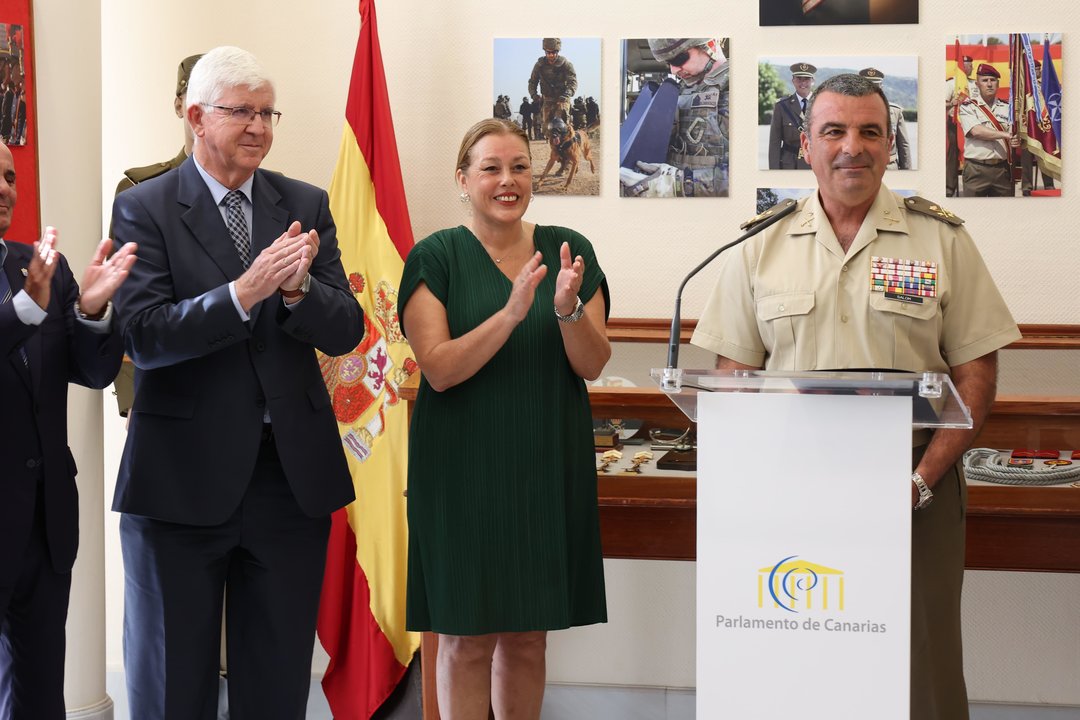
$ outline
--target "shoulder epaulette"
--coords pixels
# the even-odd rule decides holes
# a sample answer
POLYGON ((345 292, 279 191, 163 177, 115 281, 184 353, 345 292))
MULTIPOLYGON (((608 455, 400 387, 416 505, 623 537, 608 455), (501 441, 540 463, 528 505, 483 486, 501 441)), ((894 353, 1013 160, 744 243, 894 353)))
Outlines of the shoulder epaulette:
POLYGON ((785 214, 798 203, 794 198, 788 198, 767 209, 767 210, 744 222, 739 226, 741 230, 747 230, 772 217, 779 214, 785 214))
POLYGON ((133 168, 126 170, 124 174, 133 184, 137 184, 163 174, 174 167, 170 162, 160 162, 148 166, 133 168))
POLYGON ((919 196, 913 196, 904 199, 904 203, 907 210, 919 213, 936 219, 954 226, 959 226, 964 224, 964 220, 939 205, 919 196))

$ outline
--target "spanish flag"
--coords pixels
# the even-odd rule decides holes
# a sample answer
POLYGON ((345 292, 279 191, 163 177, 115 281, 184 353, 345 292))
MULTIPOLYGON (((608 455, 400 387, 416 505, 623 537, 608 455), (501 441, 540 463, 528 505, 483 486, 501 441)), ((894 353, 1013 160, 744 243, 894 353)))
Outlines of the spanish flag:
POLYGON ((352 71, 339 156, 329 190, 330 206, 336 223, 342 262, 351 286, 365 312, 365 338, 350 354, 335 358, 320 356, 323 375, 329 389, 355 487, 357 500, 333 515, 318 623, 318 637, 331 659, 321 684, 336 720, 368 720, 399 683, 419 643, 419 636, 404 631, 407 534, 405 496, 407 457, 407 416, 397 388, 418 369, 396 315, 397 289, 405 257, 413 244, 376 25, 374 0, 360 0, 361 27, 352 71))

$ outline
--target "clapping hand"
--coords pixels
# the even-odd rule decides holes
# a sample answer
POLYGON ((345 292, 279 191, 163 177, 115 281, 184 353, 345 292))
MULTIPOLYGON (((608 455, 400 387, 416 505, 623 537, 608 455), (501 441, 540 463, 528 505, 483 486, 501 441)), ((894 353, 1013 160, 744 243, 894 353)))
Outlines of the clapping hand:
POLYGON ((89 265, 83 273, 79 303, 80 310, 89 317, 97 317, 104 313, 107 305, 116 291, 128 276, 130 270, 136 259, 137 246, 134 242, 125 243, 112 257, 108 257, 108 253, 113 244, 107 237, 100 242, 89 265))
POLYGON ((575 311, 578 300, 578 296, 582 283, 584 267, 584 259, 579 255, 571 262, 569 243, 564 242, 560 249, 560 258, 561 268, 556 279, 554 301, 555 309, 562 315, 570 315, 575 311))
POLYGON ((505 308, 513 319, 519 323, 525 318, 532 305, 536 288, 547 272, 547 266, 541 263, 543 257, 540 252, 535 252, 533 256, 527 261, 513 282, 513 286, 505 308))
POLYGON ((47 226, 41 239, 34 244, 34 249, 24 285, 24 290, 35 303, 43 310, 47 308, 50 298, 51 280, 58 264, 58 253, 55 247, 58 235, 55 227, 47 226))

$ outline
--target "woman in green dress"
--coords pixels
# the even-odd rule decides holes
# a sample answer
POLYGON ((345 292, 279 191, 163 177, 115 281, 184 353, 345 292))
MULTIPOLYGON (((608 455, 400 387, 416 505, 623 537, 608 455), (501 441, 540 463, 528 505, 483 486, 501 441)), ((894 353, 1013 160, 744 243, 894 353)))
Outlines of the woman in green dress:
POLYGON ((598 377, 611 354, 605 327, 609 301, 606 281, 588 241, 573 230, 522 222, 533 191, 528 139, 518 125, 490 118, 467 131, 459 152, 456 178, 471 215, 465 225, 437 232, 417 244, 407 258, 399 292, 399 315, 423 375, 410 427, 408 516, 410 529, 407 610, 408 629, 438 633, 437 687, 441 715, 448 720, 483 720, 490 704, 497 718, 539 718, 544 686, 546 631, 606 621, 591 416, 584 380, 598 377))

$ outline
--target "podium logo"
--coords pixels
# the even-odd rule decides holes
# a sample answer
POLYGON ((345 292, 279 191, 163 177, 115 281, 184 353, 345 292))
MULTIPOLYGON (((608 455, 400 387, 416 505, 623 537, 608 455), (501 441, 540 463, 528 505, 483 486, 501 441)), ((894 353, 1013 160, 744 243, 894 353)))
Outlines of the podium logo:
POLYGON ((762 568, 758 571, 757 584, 758 608, 764 608, 770 599, 773 606, 795 614, 804 609, 844 611, 844 575, 842 571, 799 559, 793 555, 781 560, 773 566, 762 568))

